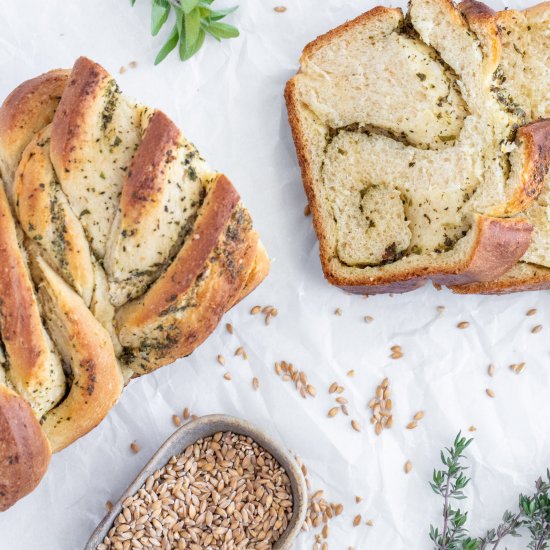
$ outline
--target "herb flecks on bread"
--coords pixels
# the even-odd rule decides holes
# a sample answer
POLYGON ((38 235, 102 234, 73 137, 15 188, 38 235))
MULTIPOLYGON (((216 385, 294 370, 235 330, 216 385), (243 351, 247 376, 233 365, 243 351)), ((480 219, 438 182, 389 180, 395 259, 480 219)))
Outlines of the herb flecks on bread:
POLYGON ((109 73, 88 58, 79 58, 71 71, 53 71, 19 85, 0 107, 0 510, 5 509, 34 488, 44 473, 51 453, 61 450, 98 425, 116 402, 129 378, 147 373, 189 354, 209 336, 225 312, 255 288, 267 274, 270 262, 236 189, 226 176, 210 169, 195 148, 163 112, 145 107, 124 96, 109 73), (22 465, 14 468, 9 457, 22 465))

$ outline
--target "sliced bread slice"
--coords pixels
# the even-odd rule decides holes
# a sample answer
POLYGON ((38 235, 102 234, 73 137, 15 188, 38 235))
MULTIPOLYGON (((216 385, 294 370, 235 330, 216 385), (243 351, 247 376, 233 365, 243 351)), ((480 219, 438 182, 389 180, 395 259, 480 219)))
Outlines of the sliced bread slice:
POLYGON ((396 292, 414 289, 430 278, 438 283, 450 285, 492 280, 510 269, 529 247, 532 224, 524 217, 507 217, 519 214, 537 197, 543 183, 539 170, 548 152, 548 125, 524 125, 524 114, 509 96, 504 102, 499 84, 501 48, 497 24, 483 4, 478 4, 467 21, 450 0, 413 0, 406 18, 399 9, 378 7, 318 38, 303 50, 300 72, 288 82, 285 93, 291 127, 320 245, 321 260, 326 278, 332 283, 356 293, 396 292))

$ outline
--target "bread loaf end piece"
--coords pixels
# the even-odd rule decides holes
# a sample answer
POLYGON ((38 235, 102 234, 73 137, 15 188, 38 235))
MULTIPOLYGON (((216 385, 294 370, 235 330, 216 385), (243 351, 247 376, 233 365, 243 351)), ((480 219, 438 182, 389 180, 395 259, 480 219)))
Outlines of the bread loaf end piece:
POLYGON ((35 489, 45 474, 50 460, 51 450, 47 439, 40 425, 28 403, 17 394, 6 386, 0 383, 0 511, 6 510, 16 502, 35 489))

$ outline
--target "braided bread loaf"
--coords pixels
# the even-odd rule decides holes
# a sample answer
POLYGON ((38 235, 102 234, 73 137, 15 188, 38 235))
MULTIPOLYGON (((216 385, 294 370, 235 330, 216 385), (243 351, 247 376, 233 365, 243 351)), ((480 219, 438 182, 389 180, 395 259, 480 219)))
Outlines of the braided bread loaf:
POLYGON ((0 509, 5 509, 33 489, 45 472, 51 451, 59 451, 96 426, 110 410, 130 377, 147 373, 190 353, 214 330, 224 312, 255 288, 267 274, 269 261, 235 189, 224 175, 211 171, 194 147, 162 112, 139 105, 122 95, 113 77, 90 59, 79 58, 71 71, 52 71, 22 84, 7 98, 0 110, 0 240, 0 509))

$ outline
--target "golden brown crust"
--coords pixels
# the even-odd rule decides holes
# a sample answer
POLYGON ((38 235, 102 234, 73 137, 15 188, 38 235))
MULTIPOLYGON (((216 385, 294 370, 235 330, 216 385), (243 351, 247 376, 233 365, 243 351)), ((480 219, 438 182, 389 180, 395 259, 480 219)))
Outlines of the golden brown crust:
POLYGON ((182 295, 189 291, 207 261, 218 241, 219 236, 239 201, 239 195, 228 179, 224 175, 220 175, 207 196, 194 226, 193 231, 173 261, 168 268, 141 298, 121 308, 117 317, 117 325, 123 329, 130 317, 134 325, 142 325, 150 323, 162 315, 167 308, 182 295))
POLYGON ((528 124, 522 127, 518 131, 518 140, 524 144, 525 150, 524 156, 525 160, 524 170, 521 173, 523 194, 531 200, 527 202, 526 206, 538 196, 544 185, 545 181, 550 165, 550 120, 539 120, 528 124))
POLYGON ((47 326, 63 357, 72 370, 73 380, 68 394, 62 403, 46 414, 43 428, 50 442, 53 452, 58 452, 87 433, 101 422, 120 396, 123 386, 122 376, 109 335, 92 314, 79 296, 40 258, 36 258, 37 266, 41 273, 42 280, 39 286, 39 292, 44 309, 47 326))
POLYGON ((389 8, 382 6, 378 6, 353 19, 319 36, 305 46, 302 53, 301 60, 307 59, 325 46, 359 26, 366 24, 376 19, 384 19, 388 17, 393 17, 398 21, 403 19, 403 11, 399 8, 389 8))
POLYGON ((28 404, 19 395, 0 383, 0 511, 4 511, 33 490, 37 486, 47 470, 51 453, 49 444, 41 427, 28 404))
POLYGON ((491 21, 495 15, 495 11, 491 8, 482 2, 475 0, 464 0, 458 4, 458 8, 469 21, 476 19, 482 21, 491 21))
POLYGON ((266 278, 269 273, 270 267, 270 260, 267 251, 259 239, 253 264, 244 286, 240 294, 236 297, 234 302, 229 305, 228 309, 233 307, 251 293, 266 278))
POLYGON ((166 181, 165 172, 167 166, 174 161, 176 150, 180 145, 181 133, 174 123, 163 113, 157 110, 152 116, 142 141, 137 152, 132 161, 129 172, 122 191, 119 207, 123 216, 123 228, 136 226, 147 213, 148 208, 153 207, 156 197, 160 194, 163 187, 171 182, 166 181))
POLYGON ((85 57, 80 57, 75 63, 70 74, 70 78, 55 114, 55 120, 52 128, 51 149, 51 155, 52 161, 57 171, 61 166, 65 170, 70 170, 73 156, 80 147, 83 136, 83 128, 86 119, 93 110, 91 106, 96 102, 111 77, 104 68, 85 57))
POLYGON ((35 133, 51 122, 68 80, 69 71, 63 70, 54 70, 22 83, 6 99, 0 108, 0 169, 6 183, 9 198, 12 199, 11 186, 12 179, 24 149, 33 138, 35 133))
POLYGON ((468 284, 466 285, 454 286, 450 289, 457 294, 472 294, 501 295, 518 292, 527 291, 550 290, 550 268, 545 267, 532 264, 526 264, 529 274, 523 274, 518 278, 512 277, 509 272, 502 277, 492 281, 468 284))
POLYGON ((477 226, 476 244, 472 248, 472 255, 465 260, 458 273, 445 274, 441 277, 433 277, 434 282, 447 285, 463 284, 467 282, 492 280, 502 275, 507 271, 523 256, 531 241, 532 225, 527 219, 519 218, 494 218, 486 216, 477 216, 478 220, 477 226))
POLYGON ((33 399, 33 404, 38 414, 42 414, 47 403, 42 402, 48 398, 42 392, 51 385, 51 350, 50 343, 43 328, 40 314, 30 275, 18 243, 15 225, 2 184, 0 187, 0 331, 10 363, 10 379, 18 391, 28 399, 33 399))
MULTIPOLYGON (((196 286, 186 295, 179 298, 183 305, 182 312, 171 317, 167 311, 168 322, 164 324, 161 319, 150 332, 151 338, 144 338, 141 345, 136 349, 129 350, 129 366, 137 372, 149 372, 189 354, 206 339, 215 328, 231 302, 242 292, 252 265, 257 244, 257 235, 252 231, 242 228, 243 221, 248 226, 250 222, 248 214, 244 209, 237 209, 220 236, 219 245, 214 251, 205 267, 202 280, 197 281, 196 286), (156 337, 161 334, 160 349, 156 349, 156 337), (141 349, 147 350, 151 346, 142 356, 141 349)), ((121 333, 121 341, 125 340, 121 333)))
POLYGON ((14 223, 3 189, 0 186, 0 259, 0 302, 1 306, 0 325, 3 338, 13 369, 17 370, 21 378, 25 379, 30 376, 36 363, 45 352, 46 347, 43 342, 40 316, 31 281, 23 257, 19 248, 14 223))
POLYGON ((137 326, 127 323, 120 334, 121 344, 136 343, 135 347, 126 347, 126 362, 134 371, 142 373, 149 372, 189 354, 208 337, 217 325, 230 304, 242 291, 253 263, 257 244, 257 234, 249 230, 251 221, 247 212, 241 208, 237 208, 221 234, 218 243, 195 284, 185 295, 180 295, 177 306, 173 309, 167 308, 162 316, 148 326, 137 326))
POLYGON ((238 194, 226 177, 220 174, 207 196, 198 216, 192 233, 165 273, 155 282, 144 296, 122 307, 117 314, 116 320, 121 344, 126 348, 128 365, 138 372, 148 372, 192 352, 213 330, 226 310, 241 293, 250 275, 257 250, 258 236, 251 228, 251 223, 248 213, 240 207, 238 194))
MULTIPOLYGON (((288 114, 288 118, 294 142, 304 188, 312 214, 314 228, 319 240, 321 261, 324 271, 330 260, 329 248, 319 212, 322 206, 318 202, 314 184, 312 162, 308 154, 299 113, 295 76, 287 82, 284 93, 288 114)), ((329 281, 327 274, 325 270, 325 275, 329 281)))
POLYGON ((65 279, 83 298, 89 306, 94 286, 94 276, 91 253, 80 222, 68 205, 65 197, 58 186, 49 155, 50 131, 52 126, 47 126, 37 134, 24 151, 21 161, 15 175, 16 212, 20 223, 27 236, 39 245, 50 264, 55 266, 65 279), (62 246, 55 245, 62 242, 62 246))
MULTIPOLYGON (((538 4, 534 5, 522 10, 525 15, 530 18, 537 20, 545 16, 547 16, 550 11, 550 1, 545 1, 538 4)), ((502 13, 507 13, 505 12, 499 12, 502 13)))
POLYGON ((471 30, 475 32, 482 41, 484 57, 485 57, 484 64, 488 72, 492 73, 498 65, 501 56, 502 46, 499 37, 499 33, 494 10, 485 4, 476 0, 465 0, 458 5, 459 11, 464 15, 471 30))

